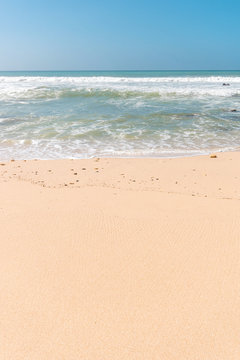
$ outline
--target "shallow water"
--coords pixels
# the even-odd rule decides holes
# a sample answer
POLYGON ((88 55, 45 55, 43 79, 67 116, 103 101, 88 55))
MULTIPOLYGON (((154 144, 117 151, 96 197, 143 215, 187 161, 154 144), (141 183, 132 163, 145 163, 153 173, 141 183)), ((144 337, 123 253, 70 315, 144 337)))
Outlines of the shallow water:
POLYGON ((0 159, 28 159, 35 158, 49 159, 62 158, 83 158, 95 156, 103 156, 144 157, 190 155, 206 153, 212 151, 231 150, 238 149, 240 142, 240 71, 224 72, 173 72, 22 72, 0 73, 0 159), (231 84, 223 87, 223 83, 231 84))

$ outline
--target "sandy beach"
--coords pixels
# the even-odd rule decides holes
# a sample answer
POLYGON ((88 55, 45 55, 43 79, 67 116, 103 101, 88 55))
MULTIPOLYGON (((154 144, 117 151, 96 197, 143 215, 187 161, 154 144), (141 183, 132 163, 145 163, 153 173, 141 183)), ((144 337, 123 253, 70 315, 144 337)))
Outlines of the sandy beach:
POLYGON ((0 360, 51 360, 55 359, 78 360, 238 360, 240 353, 240 186, 240 152, 226 153, 218 153, 216 158, 206 156, 172 159, 104 159, 44 161, 40 160, 0 162, 0 321, 0 360))

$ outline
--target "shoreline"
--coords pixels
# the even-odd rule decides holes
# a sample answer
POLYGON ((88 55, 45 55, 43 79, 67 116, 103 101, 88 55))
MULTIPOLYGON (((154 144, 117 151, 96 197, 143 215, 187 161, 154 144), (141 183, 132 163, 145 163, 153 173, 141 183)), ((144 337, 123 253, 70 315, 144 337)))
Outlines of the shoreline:
POLYGON ((227 148, 228 149, 211 150, 201 151, 194 153, 182 153, 170 155, 169 154, 163 155, 156 155, 148 156, 150 155, 143 156, 138 155, 140 156, 133 155, 135 156, 120 156, 116 155, 110 156, 109 155, 105 156, 100 155, 98 156, 96 155, 88 157, 70 157, 48 158, 40 158, 36 157, 28 158, 19 158, 11 157, 7 159, 1 158, 0 157, 0 162, 9 162, 13 160, 16 161, 25 161, 23 160, 30 161, 49 161, 72 160, 90 160, 98 158, 103 159, 133 159, 131 160, 138 159, 177 159, 197 157, 210 156, 211 154, 232 153, 236 153, 240 152, 240 148, 231 149, 227 148))
POLYGON ((0 182, 7 182, 13 180, 19 180, 28 182, 50 188, 68 187, 73 188, 96 186, 114 187, 124 190, 130 189, 141 191, 145 189, 169 193, 190 194, 193 196, 210 196, 220 198, 240 198, 240 193, 238 190, 238 169, 232 166, 232 161, 237 163, 240 159, 240 152, 234 151, 232 152, 222 152, 203 155, 172 158, 101 158, 75 159, 41 160, 37 159, 31 160, 20 160, 0 161, 0 182))
POLYGON ((208 155, 170 159, 141 158, 129 159, 109 158, 46 160, 28 160, 0 161, 0 283, 1 289, 0 302, 1 312, 0 331, 3 339, 0 349, 0 358, 19 360, 29 359, 40 360, 65 359, 142 360, 149 359, 184 360, 206 359, 237 360, 240 352, 239 336, 240 326, 240 263, 239 259, 240 209, 240 152, 220 152, 213 159, 208 155))

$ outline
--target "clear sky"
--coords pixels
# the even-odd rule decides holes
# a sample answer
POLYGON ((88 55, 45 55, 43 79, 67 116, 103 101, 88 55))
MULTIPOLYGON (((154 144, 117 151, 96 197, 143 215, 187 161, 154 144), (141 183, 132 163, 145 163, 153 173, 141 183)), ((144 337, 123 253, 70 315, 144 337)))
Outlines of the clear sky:
POLYGON ((0 0, 0 70, 74 70, 149 69, 240 69, 240 0, 109 0, 0 0))

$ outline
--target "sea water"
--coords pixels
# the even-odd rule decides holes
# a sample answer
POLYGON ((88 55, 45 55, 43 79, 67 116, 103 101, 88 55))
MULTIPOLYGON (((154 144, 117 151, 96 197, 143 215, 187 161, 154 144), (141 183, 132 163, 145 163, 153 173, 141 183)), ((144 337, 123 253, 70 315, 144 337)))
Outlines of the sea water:
POLYGON ((215 151, 234 150, 239 148, 240 142, 240 71, 115 71, 53 72, 0 72, 0 159, 30 159, 87 158, 96 156, 103 157, 170 157, 209 153, 215 151))

